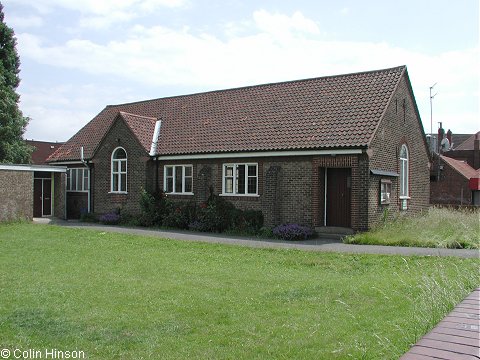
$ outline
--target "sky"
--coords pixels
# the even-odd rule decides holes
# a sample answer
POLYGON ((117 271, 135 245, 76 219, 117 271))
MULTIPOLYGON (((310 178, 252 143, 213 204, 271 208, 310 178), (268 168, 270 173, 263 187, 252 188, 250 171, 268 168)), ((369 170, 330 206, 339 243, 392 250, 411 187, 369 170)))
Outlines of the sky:
POLYGON ((439 121, 454 133, 473 133, 480 130, 479 97, 480 62, 479 41, 479 0, 405 0, 401 2, 388 0, 298 0, 292 1, 270 0, 36 0, 0 0, 4 6, 5 22, 14 29, 21 63, 20 110, 31 119, 24 137, 44 141, 66 141, 107 105, 258 84, 374 70, 406 65, 425 131, 437 131, 439 121), (435 84, 433 91, 433 127, 431 118, 430 89, 435 84))

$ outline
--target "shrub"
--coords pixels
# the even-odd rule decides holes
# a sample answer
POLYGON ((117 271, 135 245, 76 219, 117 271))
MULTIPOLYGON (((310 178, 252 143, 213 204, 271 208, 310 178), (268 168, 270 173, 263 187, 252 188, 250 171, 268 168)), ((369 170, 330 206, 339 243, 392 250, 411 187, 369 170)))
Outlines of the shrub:
POLYGON ((162 191, 159 191, 151 193, 144 190, 142 190, 140 205, 142 213, 139 219, 140 225, 147 226, 158 226, 162 225, 163 220, 166 215, 170 212, 173 207, 172 203, 166 196, 162 191))
POLYGON ((184 204, 181 203, 173 205, 173 211, 172 211, 164 216, 163 220, 162 225, 169 227, 179 228, 183 229, 187 229, 192 221, 194 221, 196 212, 196 208, 194 203, 188 203, 184 204))
POLYGON ((118 212, 111 212, 103 214, 99 217, 99 221, 104 224, 109 225, 114 225, 118 224, 120 220, 120 216, 118 212))
POLYGON ((285 224, 277 226, 273 229, 273 235, 280 238, 284 240, 306 240, 314 234, 313 230, 308 227, 295 224, 285 224))
POLYGON ((80 220, 82 222, 87 222, 94 223, 98 222, 98 218, 96 214, 92 213, 85 212, 81 213, 80 220))

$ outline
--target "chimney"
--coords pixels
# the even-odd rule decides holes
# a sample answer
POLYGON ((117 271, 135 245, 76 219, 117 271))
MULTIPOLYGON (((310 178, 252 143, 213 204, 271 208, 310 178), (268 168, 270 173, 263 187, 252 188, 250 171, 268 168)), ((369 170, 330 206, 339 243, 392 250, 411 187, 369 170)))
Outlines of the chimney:
POLYGON ((445 131, 442 126, 442 122, 439 122, 438 134, 437 145, 437 153, 441 153, 441 145, 443 138, 445 134, 445 131))
POLYGON ((473 161, 474 169, 476 170, 480 168, 480 132, 477 132, 477 133, 474 140, 474 148, 473 161))

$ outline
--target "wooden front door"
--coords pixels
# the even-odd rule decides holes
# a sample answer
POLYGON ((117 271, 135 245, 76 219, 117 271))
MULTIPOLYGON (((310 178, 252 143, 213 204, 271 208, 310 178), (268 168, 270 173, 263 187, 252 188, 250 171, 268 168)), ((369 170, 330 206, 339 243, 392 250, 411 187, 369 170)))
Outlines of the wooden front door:
POLYGON ((52 208, 51 204, 52 200, 51 195, 51 179, 46 179, 38 178, 34 180, 34 204, 33 215, 34 217, 51 216, 51 212, 52 208))
POLYGON ((326 182, 327 180, 326 189, 326 226, 347 227, 351 227, 351 168, 328 168, 327 170, 326 182))

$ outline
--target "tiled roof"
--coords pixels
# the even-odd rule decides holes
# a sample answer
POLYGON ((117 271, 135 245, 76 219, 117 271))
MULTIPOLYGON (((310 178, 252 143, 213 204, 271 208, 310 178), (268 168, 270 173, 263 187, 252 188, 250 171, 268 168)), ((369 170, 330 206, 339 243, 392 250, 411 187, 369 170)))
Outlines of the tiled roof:
MULTIPOLYGON (((395 68, 359 73, 253 86, 157 99, 112 106, 108 106, 74 136, 49 159, 53 161, 78 160, 79 147, 84 146, 85 159, 91 158, 100 142, 119 112, 137 114, 137 120, 131 122, 131 128, 138 126, 143 116, 162 120, 157 153, 164 155, 227 152, 367 147, 396 87, 406 71, 405 65, 395 68)), ((137 137, 150 141, 153 134, 150 124, 147 129, 136 131, 137 137)))
POLYGON ((59 148, 63 143, 54 142, 50 142, 30 140, 24 140, 28 145, 33 147, 34 149, 32 153, 31 160, 32 164, 37 165, 42 165, 46 163, 47 158, 59 148))
POLYGON ((146 152, 150 152, 151 147, 152 143, 155 126, 157 119, 152 117, 140 116, 128 113, 121 111, 118 116, 122 117, 127 125, 131 130, 146 152))
POLYGON ((478 177, 480 176, 480 169, 476 170, 470 166, 467 162, 451 158, 441 155, 440 154, 440 158, 447 164, 467 179, 478 177))
POLYGON ((477 135, 480 139, 480 131, 472 135, 458 146, 455 147, 455 150, 474 150, 474 141, 477 135))

